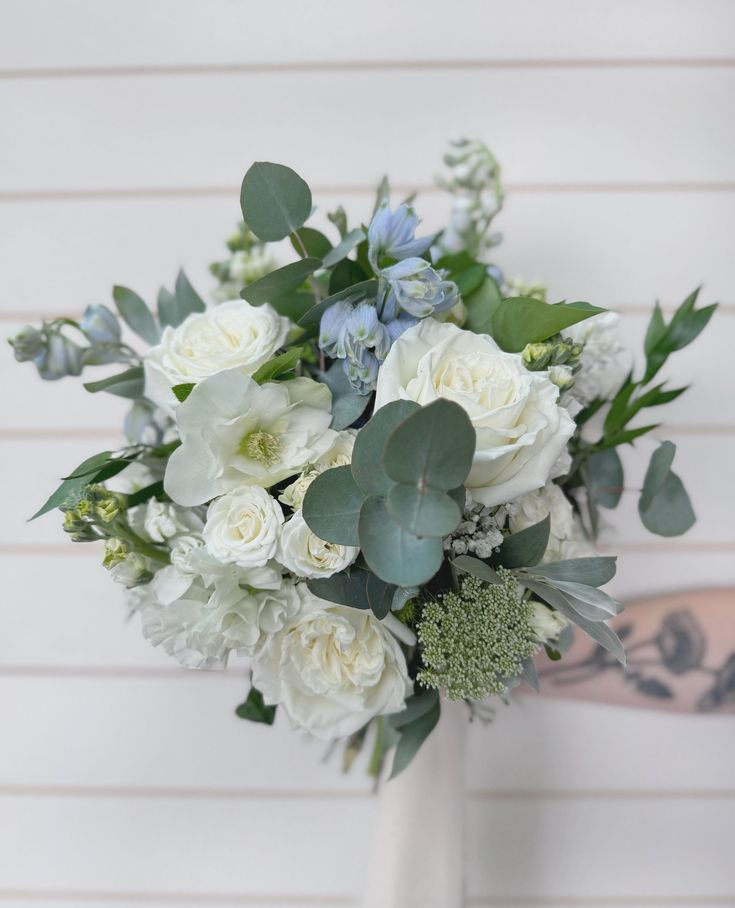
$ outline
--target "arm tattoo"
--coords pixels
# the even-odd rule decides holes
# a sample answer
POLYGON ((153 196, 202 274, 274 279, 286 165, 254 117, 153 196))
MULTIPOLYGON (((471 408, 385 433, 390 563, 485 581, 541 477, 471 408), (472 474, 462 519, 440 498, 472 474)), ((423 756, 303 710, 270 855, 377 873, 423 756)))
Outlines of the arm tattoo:
MULTIPOLYGON (((625 645, 629 660, 626 668, 598 644, 587 658, 571 663, 563 661, 539 672, 540 677, 547 677, 554 687, 580 684, 604 673, 617 672, 642 696, 654 700, 672 700, 675 695, 670 682, 689 673, 709 676, 711 681, 694 706, 699 711, 711 711, 722 707, 735 705, 735 652, 730 654, 720 666, 705 665, 706 645, 705 634, 691 611, 686 609, 666 614, 655 636, 625 645)), ((624 642, 632 636, 633 624, 625 624, 617 627, 617 633, 624 642)))

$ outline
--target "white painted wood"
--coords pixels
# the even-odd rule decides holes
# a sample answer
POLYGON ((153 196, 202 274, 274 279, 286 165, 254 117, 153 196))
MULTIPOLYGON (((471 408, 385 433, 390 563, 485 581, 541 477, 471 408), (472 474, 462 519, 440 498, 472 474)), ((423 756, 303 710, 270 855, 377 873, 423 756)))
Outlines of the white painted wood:
POLYGON ((4 18, 9 24, 0 35, 0 58, 3 68, 22 71, 32 68, 185 64, 409 60, 440 61, 450 59, 611 58, 713 58, 733 54, 735 22, 731 5, 724 0, 685 0, 673 4, 660 0, 620 0, 616 4, 563 0, 552 5, 531 0, 460 0, 452 6, 453 28, 436 27, 449 11, 436 0, 405 0, 400 5, 378 0, 367 9, 358 5, 335 4, 333 0, 316 0, 308 5, 292 0, 266 6, 232 0, 211 0, 204 6, 167 0, 131 0, 123 7, 111 0, 65 0, 63 7, 51 0, 4 0, 4 18))
POLYGON ((455 72, 356 72, 345 80, 328 73, 271 74, 266 83, 257 75, 159 77, 142 84, 137 76, 111 79, 0 81, 0 105, 4 112, 5 136, 0 149, 0 191, 237 185, 250 161, 287 159, 314 186, 373 183, 388 169, 397 183, 423 185, 431 181, 448 136, 466 134, 492 140, 510 182, 661 181, 732 181, 735 177, 735 122, 721 113, 729 108, 735 81, 735 68, 650 69, 591 70, 583 75, 570 70, 463 73, 455 72), (403 140, 415 115, 398 99, 432 99, 442 114, 423 116, 419 142, 403 140), (379 122, 383 143, 366 139, 366 124, 379 122))

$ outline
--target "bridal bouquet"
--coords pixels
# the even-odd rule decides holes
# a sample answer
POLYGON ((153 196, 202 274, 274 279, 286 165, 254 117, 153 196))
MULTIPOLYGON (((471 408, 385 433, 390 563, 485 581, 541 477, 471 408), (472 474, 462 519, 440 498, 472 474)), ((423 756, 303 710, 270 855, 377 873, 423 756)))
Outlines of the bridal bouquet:
MULTIPOLYGON (((277 711, 321 740, 344 740, 347 764, 369 735, 374 773, 394 747, 393 774, 404 769, 438 721, 441 697, 464 701, 480 715, 489 696, 506 699, 519 683, 537 686, 534 658, 541 650, 559 660, 577 629, 623 662, 624 647, 607 622, 621 606, 601 588, 615 573, 615 557, 597 555, 594 544, 602 509, 616 508, 627 483, 618 450, 657 428, 639 418, 683 393, 656 379, 669 355, 690 343, 706 325, 715 307, 697 308, 695 291, 667 321, 657 304, 650 319, 642 362, 634 369, 616 334, 616 316, 586 302, 546 302, 544 289, 509 281, 491 261, 492 223, 502 203, 497 162, 483 145, 462 140, 446 156, 452 216, 445 231, 420 237, 412 199, 393 206, 383 180, 371 218, 351 228, 343 208, 329 214, 328 234, 306 224, 313 214, 310 188, 292 169, 274 163, 256 163, 246 172, 240 193, 244 222, 229 243, 230 256, 211 267, 219 286, 208 306, 181 272, 172 291, 161 289, 154 309, 126 287, 113 288, 115 311, 103 305, 89 305, 80 320, 60 319, 25 328, 11 340, 17 360, 33 362, 44 380, 79 375, 89 367, 121 362, 125 369, 84 385, 90 393, 106 392, 133 401, 125 421, 126 447, 93 455, 71 471, 35 516, 59 509, 72 542, 103 542, 103 564, 122 587, 147 639, 189 668, 224 668, 232 652, 247 657, 252 686, 237 715, 270 725, 277 711)), ((632 478, 642 523, 653 533, 669 536, 685 532, 696 519, 681 480, 671 468, 676 446, 665 440, 655 446, 644 476, 632 478)))

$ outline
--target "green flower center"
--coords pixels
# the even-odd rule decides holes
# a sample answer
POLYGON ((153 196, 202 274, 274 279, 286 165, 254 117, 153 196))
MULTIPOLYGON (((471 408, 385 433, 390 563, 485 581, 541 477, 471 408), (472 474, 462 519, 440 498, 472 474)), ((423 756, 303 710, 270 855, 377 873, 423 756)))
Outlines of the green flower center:
POLYGON ((281 448, 281 443, 277 437, 269 433, 257 429, 244 435, 239 444, 239 453, 249 459, 254 460, 266 466, 270 466, 277 461, 281 448))

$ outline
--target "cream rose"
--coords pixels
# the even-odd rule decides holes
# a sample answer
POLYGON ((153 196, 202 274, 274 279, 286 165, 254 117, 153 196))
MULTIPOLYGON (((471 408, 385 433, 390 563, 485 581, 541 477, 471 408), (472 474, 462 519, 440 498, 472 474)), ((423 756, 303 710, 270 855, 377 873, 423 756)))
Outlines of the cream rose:
POLYGON ((214 500, 209 506, 203 534, 209 552, 216 558, 225 563, 233 563, 246 568, 263 566, 275 555, 284 518, 282 508, 263 488, 256 486, 245 486, 233 490, 214 500))
POLYGON ((298 510, 282 528, 278 552, 276 556, 277 560, 296 576, 308 578, 319 578, 328 577, 344 569, 356 559, 359 548, 324 541, 315 535, 305 522, 302 512, 298 510))
POLYGON ((289 330, 289 322, 267 304, 256 307, 243 300, 232 300, 202 312, 189 315, 178 328, 167 327, 164 331, 160 343, 149 350, 144 356, 145 396, 170 413, 176 407, 177 399, 171 390, 172 386, 183 383, 196 383, 211 375, 234 368, 249 376, 269 359, 284 342, 289 330))
POLYGON ((379 371, 375 406, 376 410, 393 400, 407 398, 424 406, 441 397, 454 401, 463 407, 470 417, 477 437, 474 459, 466 484, 474 499, 488 506, 500 505, 545 484, 556 461, 575 429, 574 421, 558 403, 559 389, 542 373, 528 372, 519 355, 502 352, 490 337, 473 333, 428 318, 400 335, 379 371))
POLYGON ((296 584, 301 600, 301 609, 281 630, 267 637, 253 664, 253 685, 262 692, 266 704, 279 704, 295 726, 303 728, 321 740, 331 740, 352 734, 376 716, 401 711, 412 690, 403 653, 396 639, 371 613, 324 601, 310 593, 304 584, 296 584))

